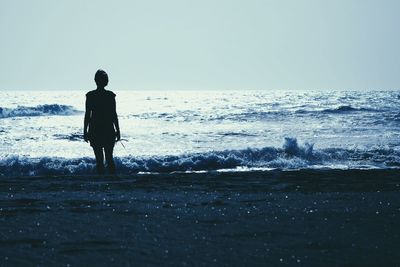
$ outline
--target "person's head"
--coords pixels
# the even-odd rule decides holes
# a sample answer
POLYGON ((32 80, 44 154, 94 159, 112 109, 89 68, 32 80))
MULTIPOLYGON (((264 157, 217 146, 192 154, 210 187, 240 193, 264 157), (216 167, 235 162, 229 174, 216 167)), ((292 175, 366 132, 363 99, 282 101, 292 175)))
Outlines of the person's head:
POLYGON ((97 87, 104 87, 108 85, 108 77, 107 73, 104 70, 98 69, 95 75, 94 81, 95 80, 97 87))

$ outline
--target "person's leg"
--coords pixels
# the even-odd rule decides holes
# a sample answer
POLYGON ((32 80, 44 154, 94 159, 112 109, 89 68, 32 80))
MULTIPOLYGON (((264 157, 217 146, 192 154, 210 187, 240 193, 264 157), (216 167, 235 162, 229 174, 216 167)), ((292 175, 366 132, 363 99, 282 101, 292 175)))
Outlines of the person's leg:
POLYGON ((105 156, 107 164, 107 167, 110 174, 115 174, 115 164, 113 160, 113 146, 108 146, 104 148, 105 156))
POLYGON ((95 153, 96 161, 96 167, 98 174, 104 174, 104 161, 103 148, 101 147, 93 147, 94 153, 95 153))

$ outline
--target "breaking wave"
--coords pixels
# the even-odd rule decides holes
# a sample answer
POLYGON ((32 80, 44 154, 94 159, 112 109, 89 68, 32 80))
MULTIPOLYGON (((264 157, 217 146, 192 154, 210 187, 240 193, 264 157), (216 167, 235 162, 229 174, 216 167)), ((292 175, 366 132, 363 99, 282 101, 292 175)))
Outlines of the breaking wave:
POLYGON ((0 107, 0 118, 21 117, 38 116, 61 115, 72 115, 81 113, 81 112, 68 105, 52 104, 45 104, 31 107, 25 106, 19 106, 15 108, 4 108, 0 107))
MULTIPOLYGON (((355 150, 334 148, 315 150, 312 144, 306 144, 299 146, 295 138, 286 138, 282 148, 267 147, 261 148, 249 148, 241 150, 214 151, 203 153, 186 154, 177 156, 129 157, 114 158, 119 174, 129 174, 143 172, 167 173, 174 172, 199 171, 211 171, 225 169, 231 170, 247 168, 270 168, 286 170, 330 168, 345 168, 352 169, 375 168, 400 168, 400 151, 391 149, 355 150)), ((94 174, 95 160, 88 157, 72 159, 43 157, 44 158, 33 158, 17 156, 8 156, 0 160, 0 174, 4 176, 27 176, 50 175, 71 175, 94 174)))

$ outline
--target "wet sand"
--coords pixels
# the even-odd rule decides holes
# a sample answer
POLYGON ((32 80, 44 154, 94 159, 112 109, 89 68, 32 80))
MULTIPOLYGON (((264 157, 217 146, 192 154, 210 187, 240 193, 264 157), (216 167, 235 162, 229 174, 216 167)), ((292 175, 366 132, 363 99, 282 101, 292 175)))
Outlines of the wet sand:
POLYGON ((313 171, 187 174, 137 175, 114 177, 0 177, 0 266, 245 266, 277 266, 281 265, 312 266, 394 266, 400 265, 400 170, 372 170, 366 171, 313 171))

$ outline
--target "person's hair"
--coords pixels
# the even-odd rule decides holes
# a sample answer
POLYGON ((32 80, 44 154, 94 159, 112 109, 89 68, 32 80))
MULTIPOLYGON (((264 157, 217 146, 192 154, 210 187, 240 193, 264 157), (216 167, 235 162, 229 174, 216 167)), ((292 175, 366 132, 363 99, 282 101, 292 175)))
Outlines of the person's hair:
POLYGON ((98 69, 95 75, 94 81, 95 80, 97 86, 104 87, 108 85, 108 77, 107 73, 104 70, 98 69))

